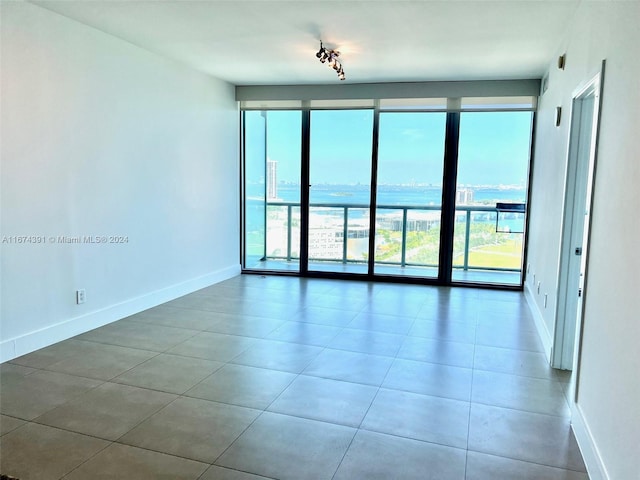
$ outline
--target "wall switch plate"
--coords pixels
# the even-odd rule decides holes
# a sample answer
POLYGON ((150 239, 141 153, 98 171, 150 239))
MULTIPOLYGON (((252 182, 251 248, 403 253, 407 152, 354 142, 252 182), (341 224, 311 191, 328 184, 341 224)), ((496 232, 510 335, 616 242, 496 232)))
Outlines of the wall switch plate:
POLYGON ((84 289, 81 289, 76 291, 76 302, 77 304, 81 304, 85 303, 86 299, 86 293, 84 289))

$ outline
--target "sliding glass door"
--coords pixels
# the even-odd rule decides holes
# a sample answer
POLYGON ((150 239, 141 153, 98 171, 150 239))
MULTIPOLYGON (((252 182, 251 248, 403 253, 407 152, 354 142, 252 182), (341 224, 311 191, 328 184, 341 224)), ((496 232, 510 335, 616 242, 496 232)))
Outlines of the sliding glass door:
POLYGON ((244 268, 255 270, 287 271, 296 272, 300 271, 301 177, 301 111, 245 111, 244 116, 244 243, 244 268))
POLYGON ((444 154, 446 113, 412 112, 382 112, 380 118, 378 146, 374 273, 379 274, 437 278, 439 266, 444 154))
POLYGON ((309 195, 308 220, 308 271, 368 274, 370 222, 370 210, 373 110, 319 110, 310 112, 309 195))
POLYGON ((532 117, 532 112, 463 112, 461 116, 456 189, 455 222, 452 281, 465 282, 516 285, 521 284, 524 246, 525 220, 532 117))
POLYGON ((243 201, 243 264, 245 268, 260 268, 261 263, 266 261, 266 186, 265 179, 266 157, 266 112, 250 111, 244 114, 244 123, 243 201))

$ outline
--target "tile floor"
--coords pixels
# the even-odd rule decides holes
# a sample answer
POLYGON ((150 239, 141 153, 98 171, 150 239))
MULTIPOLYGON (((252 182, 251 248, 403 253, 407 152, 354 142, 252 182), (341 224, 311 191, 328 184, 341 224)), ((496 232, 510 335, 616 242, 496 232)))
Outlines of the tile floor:
POLYGON ((589 478, 569 426, 568 375, 548 368, 522 295, 514 292, 256 276, 240 276, 1 365, 0 422, 0 471, 22 479, 238 479, 466 479, 583 480, 589 478))

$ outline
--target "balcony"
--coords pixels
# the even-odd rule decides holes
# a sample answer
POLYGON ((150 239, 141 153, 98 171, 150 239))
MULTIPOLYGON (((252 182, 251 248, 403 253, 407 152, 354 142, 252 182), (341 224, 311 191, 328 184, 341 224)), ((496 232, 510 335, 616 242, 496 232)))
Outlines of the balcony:
MULTIPOLYGON (((454 281, 514 285, 519 285, 521 276, 524 212, 502 212, 492 205, 457 206, 455 213, 455 227, 452 277, 454 281), (497 231, 497 219, 500 214, 500 231, 497 231)), ((440 236, 440 206, 408 205, 381 205, 377 207, 375 251, 375 274, 437 278, 440 236)), ((369 234, 369 206, 356 204, 323 203, 310 205, 309 258, 309 270, 351 273, 367 273, 369 234)), ((298 270, 300 237, 300 204, 293 202, 267 201, 266 230, 266 255, 249 268, 269 270, 298 270)))

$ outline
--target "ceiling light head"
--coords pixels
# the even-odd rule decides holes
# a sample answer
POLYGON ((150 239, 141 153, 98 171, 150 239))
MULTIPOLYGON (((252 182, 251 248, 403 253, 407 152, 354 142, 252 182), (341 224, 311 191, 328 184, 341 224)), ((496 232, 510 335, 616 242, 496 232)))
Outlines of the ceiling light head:
POLYGON ((325 63, 336 71, 341 81, 345 79, 344 71, 342 67, 341 62, 337 59, 340 55, 340 51, 331 50, 327 50, 323 45, 321 40, 320 43, 320 48, 316 55, 320 62, 324 64, 325 63))

